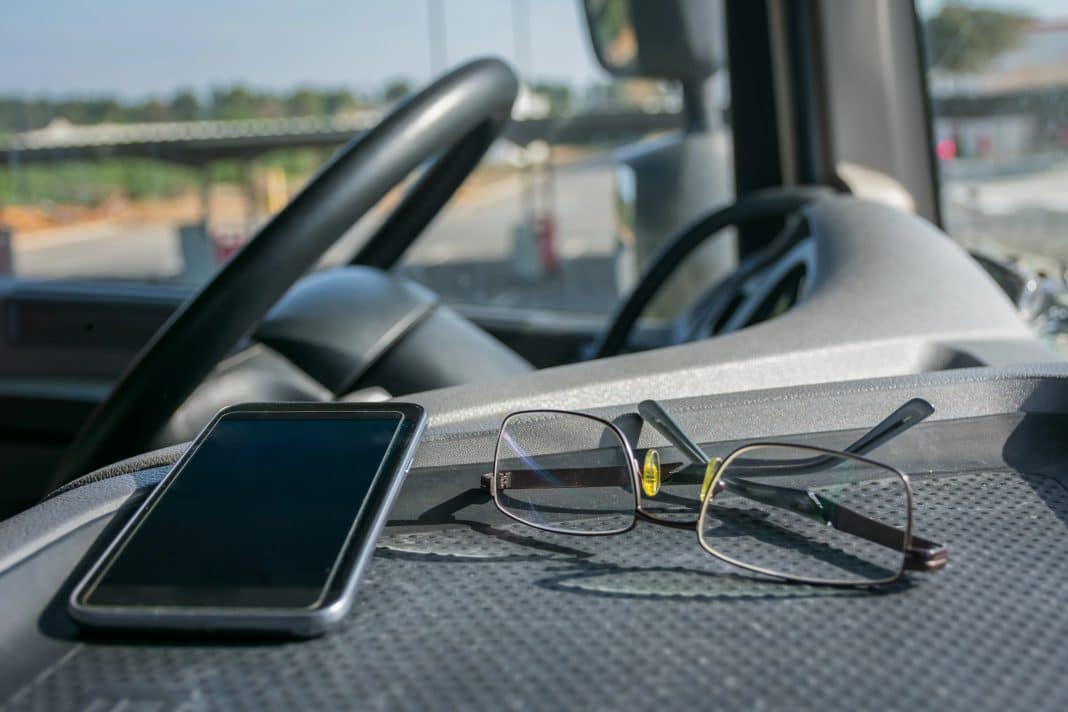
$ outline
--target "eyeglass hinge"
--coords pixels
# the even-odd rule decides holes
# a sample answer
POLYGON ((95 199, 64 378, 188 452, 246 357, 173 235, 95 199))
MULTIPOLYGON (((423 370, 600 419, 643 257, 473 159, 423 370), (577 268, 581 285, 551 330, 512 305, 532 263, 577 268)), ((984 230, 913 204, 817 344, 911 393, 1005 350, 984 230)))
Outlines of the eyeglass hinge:
POLYGON ((935 545, 930 548, 909 547, 906 551, 905 568, 909 570, 924 571, 930 572, 939 570, 945 567, 949 559, 948 547, 935 545))
MULTIPOLYGON (((480 486, 483 491, 492 492, 492 479, 494 473, 490 472, 481 475, 480 482, 480 486)), ((511 486, 511 473, 506 472, 504 473, 498 473, 497 489, 505 489, 511 486)))

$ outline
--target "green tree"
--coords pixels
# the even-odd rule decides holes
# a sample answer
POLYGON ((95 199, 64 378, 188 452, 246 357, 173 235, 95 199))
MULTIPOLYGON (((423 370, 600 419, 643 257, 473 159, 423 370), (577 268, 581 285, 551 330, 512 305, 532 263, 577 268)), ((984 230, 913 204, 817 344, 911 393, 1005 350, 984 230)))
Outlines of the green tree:
POLYGON ((228 88, 217 88, 212 90, 212 113, 214 118, 229 120, 246 119, 255 117, 254 105, 255 101, 252 92, 246 87, 242 85, 235 85, 228 88))
POLYGON ((126 118, 136 121, 155 122, 165 121, 169 119, 168 105, 157 99, 150 99, 134 107, 126 113, 126 118))
POLYGON ((925 30, 930 66, 952 73, 970 73, 980 71, 1001 54, 1018 46, 1027 27, 1035 21, 1031 15, 1018 11, 968 5, 958 0, 950 0, 925 22, 925 30))
POLYGON ((38 103, 48 108, 44 111, 51 117, 62 117, 76 124, 94 124, 104 122, 122 121, 124 109, 115 99, 104 97, 93 97, 95 98, 52 100, 42 99, 38 103))
POLYGON ((351 92, 345 88, 325 92, 324 97, 326 112, 332 114, 349 111, 359 108, 359 103, 351 92))
POLYGON ((286 99, 286 111, 289 116, 317 116, 327 113, 325 98, 322 92, 310 88, 302 87, 291 93, 286 99))
POLYGON ((172 98, 169 103, 168 112, 170 119, 176 121, 191 121, 199 118, 201 110, 199 101, 194 93, 188 89, 184 89, 177 92, 172 98))
POLYGON ((566 84, 547 81, 540 81, 530 84, 531 91, 544 96, 548 99, 552 115, 560 115, 567 114, 571 109, 573 105, 573 98, 570 86, 566 84))
POLYGON ((395 101, 406 96, 412 92, 412 83, 406 79, 399 78, 389 81, 383 91, 383 99, 386 101, 395 101))
POLYGON ((285 99, 268 93, 257 92, 242 84, 236 84, 227 88, 218 87, 212 90, 211 105, 212 118, 227 120, 280 117, 286 114, 285 99))

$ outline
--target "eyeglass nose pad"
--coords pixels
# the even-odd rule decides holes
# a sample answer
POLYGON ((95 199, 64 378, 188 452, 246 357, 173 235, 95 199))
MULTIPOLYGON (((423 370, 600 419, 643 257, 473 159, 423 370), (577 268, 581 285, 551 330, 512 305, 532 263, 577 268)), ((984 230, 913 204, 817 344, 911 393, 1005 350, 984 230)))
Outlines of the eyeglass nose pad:
POLYGON ((657 450, 650 448, 646 452, 642 469, 642 489, 645 495, 651 497, 655 496, 659 492, 661 485, 661 477, 660 458, 657 450))

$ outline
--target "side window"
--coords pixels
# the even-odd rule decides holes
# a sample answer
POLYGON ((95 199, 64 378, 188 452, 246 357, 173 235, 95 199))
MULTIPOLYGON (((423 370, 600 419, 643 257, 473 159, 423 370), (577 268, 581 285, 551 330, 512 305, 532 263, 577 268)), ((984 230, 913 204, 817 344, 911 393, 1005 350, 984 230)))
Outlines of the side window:
POLYGON ((1016 269, 1062 287, 1068 260, 1068 109, 1068 8, 1062 3, 1037 0, 920 0, 917 5, 925 36, 928 80, 934 125, 933 130, 940 179, 943 220, 948 233, 988 263, 1016 269))

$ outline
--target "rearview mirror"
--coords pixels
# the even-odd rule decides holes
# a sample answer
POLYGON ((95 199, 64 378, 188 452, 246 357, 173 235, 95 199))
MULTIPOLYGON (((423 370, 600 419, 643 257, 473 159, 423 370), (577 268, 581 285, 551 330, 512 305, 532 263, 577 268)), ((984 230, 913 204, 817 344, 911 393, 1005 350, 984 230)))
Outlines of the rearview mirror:
POLYGON ((721 23, 723 8, 721 0, 582 0, 592 44, 599 63, 611 74, 622 77, 673 79, 689 82, 706 80, 722 65, 724 54, 721 23))

